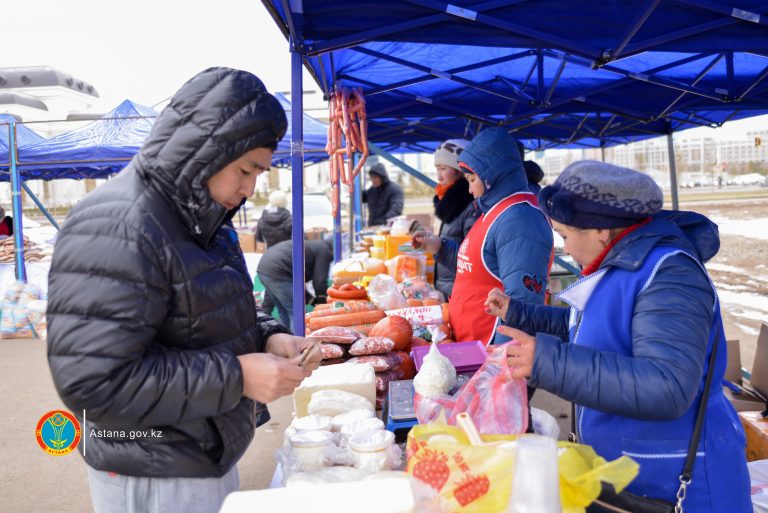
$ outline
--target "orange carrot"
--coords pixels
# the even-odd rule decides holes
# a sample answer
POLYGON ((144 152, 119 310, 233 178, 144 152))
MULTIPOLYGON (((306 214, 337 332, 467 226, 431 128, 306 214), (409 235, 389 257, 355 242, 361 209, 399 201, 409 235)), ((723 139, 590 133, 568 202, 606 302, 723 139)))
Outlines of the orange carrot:
POLYGON ((374 310, 372 311, 367 311, 312 318, 308 320, 308 326, 313 331, 324 327, 335 326, 343 327, 364 324, 375 323, 386 316, 383 310, 374 310))
POLYGON ((321 317, 333 316, 352 313, 377 310, 379 308, 372 303, 360 302, 355 302, 357 303, 348 304, 342 307, 338 307, 334 308, 329 305, 325 308, 318 311, 317 307, 314 312, 306 313, 305 319, 309 319, 321 317))
POLYGON ((442 313, 443 323, 448 324, 450 320, 449 310, 448 305, 448 303, 443 303, 442 306, 442 313))

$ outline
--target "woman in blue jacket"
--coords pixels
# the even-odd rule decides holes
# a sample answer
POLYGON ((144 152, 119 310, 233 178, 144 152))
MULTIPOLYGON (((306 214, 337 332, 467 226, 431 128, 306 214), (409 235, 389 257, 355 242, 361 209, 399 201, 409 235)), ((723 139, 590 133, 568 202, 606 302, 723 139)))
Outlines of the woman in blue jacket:
POLYGON ((502 318, 509 327, 499 327, 499 331, 518 340, 519 345, 508 345, 509 361, 516 377, 528 377, 529 386, 542 388, 576 404, 576 429, 579 442, 593 446, 599 455, 610 460, 626 455, 641 465, 638 477, 626 488, 632 493, 674 502, 705 381, 709 359, 715 340, 719 339, 703 429, 684 506, 684 511, 750 513, 749 479, 746 468, 744 432, 733 409, 723 395, 721 383, 726 365, 725 339, 716 291, 703 265, 720 249, 717 227, 704 216, 691 212, 662 212, 662 191, 649 177, 632 170, 598 162, 580 161, 567 167, 553 185, 540 192, 540 207, 551 219, 555 230, 564 238, 566 251, 583 267, 583 277, 559 295, 570 309, 527 304, 507 297, 499 289, 489 293, 487 311, 502 318))
POLYGON ((433 252, 438 263, 456 269, 456 278, 449 302, 450 322, 456 341, 479 340, 487 344, 507 339, 495 332, 497 319, 485 313, 484 303, 489 291, 496 287, 502 287, 510 296, 529 302, 544 303, 553 239, 552 231, 545 217, 537 206, 537 199, 530 191, 515 139, 507 130, 500 127, 491 127, 477 134, 459 155, 458 164, 469 183, 468 189, 481 213, 461 243, 445 238, 430 237, 420 233, 414 236, 414 245, 433 252))

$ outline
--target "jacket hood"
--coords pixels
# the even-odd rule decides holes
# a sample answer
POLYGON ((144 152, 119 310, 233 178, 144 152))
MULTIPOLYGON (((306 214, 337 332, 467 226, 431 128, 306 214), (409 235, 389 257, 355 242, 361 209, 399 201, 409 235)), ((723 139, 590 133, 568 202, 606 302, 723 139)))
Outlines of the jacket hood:
POLYGON ((528 192, 527 179, 515 138, 502 127, 492 127, 481 132, 471 140, 459 157, 459 162, 464 164, 482 179, 485 187, 485 192, 476 202, 484 213, 489 211, 495 204, 512 194, 523 191, 528 192))
POLYGON ((278 100, 268 92, 262 82, 254 75, 248 72, 226 68, 208 68, 185 83, 158 117, 147 140, 134 161, 138 172, 149 185, 159 191, 169 200, 192 235, 201 246, 208 248, 216 232, 231 213, 211 198, 207 186, 208 180, 227 165, 253 149, 274 146, 286 134, 287 118, 278 100))
POLYGON ((384 165, 380 163, 375 163, 377 164, 372 165, 368 172, 370 174, 378 176, 382 179, 383 185, 389 182, 389 178, 388 173, 384 165))
POLYGON ((654 216, 652 221, 627 235, 612 249, 601 266, 612 265, 630 270, 639 268, 647 256, 654 247, 662 245, 674 246, 687 252, 698 259, 703 264, 716 255, 720 246, 719 233, 717 225, 702 214, 688 211, 671 211, 663 210, 654 216))
POLYGON ((278 225, 282 224, 291 218, 291 214, 286 208, 282 207, 269 207, 264 209, 261 215, 261 219, 266 223, 274 225, 278 225))

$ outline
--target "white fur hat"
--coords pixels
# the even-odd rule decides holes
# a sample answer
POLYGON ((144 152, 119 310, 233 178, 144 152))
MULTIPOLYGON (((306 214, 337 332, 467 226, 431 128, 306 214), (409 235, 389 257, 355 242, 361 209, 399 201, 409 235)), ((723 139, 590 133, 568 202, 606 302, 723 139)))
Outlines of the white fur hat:
POLYGON ((459 170, 458 157, 469 142, 467 140, 459 139, 451 139, 442 143, 436 150, 434 154, 434 166, 443 165, 459 170))

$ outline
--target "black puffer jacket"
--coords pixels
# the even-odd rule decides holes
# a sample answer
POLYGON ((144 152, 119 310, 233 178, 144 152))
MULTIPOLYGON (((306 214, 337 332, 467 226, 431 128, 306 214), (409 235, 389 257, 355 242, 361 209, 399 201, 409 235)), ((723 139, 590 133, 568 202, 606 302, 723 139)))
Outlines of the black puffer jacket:
POLYGON ((257 224, 256 239, 260 242, 266 243, 267 247, 271 247, 285 240, 291 239, 292 223, 292 214, 284 207, 275 208, 269 207, 264 210, 257 224))
POLYGON ((211 176, 245 153, 282 137, 287 126, 284 111, 253 74, 214 67, 201 73, 185 84, 157 119, 152 132, 138 156, 117 177, 94 191, 73 209, 59 235, 49 277, 48 332, 48 356, 54 382, 63 401, 78 417, 86 409, 87 424, 81 448, 87 444, 86 462, 94 468, 134 476, 179 477, 211 477, 224 475, 239 459, 251 441, 255 427, 270 418, 265 406, 242 397, 243 377, 236 355, 263 351, 267 337, 286 330, 254 307, 251 283, 229 219, 233 214, 211 199, 206 184, 211 176), (141 436, 131 440, 131 430, 154 431, 163 437, 141 436), (103 431, 91 438, 91 429, 103 431))
POLYGON ((371 186, 367 190, 363 191, 362 201, 368 205, 368 226, 385 225, 389 219, 399 216, 403 213, 404 205, 404 194, 402 188, 397 184, 391 181, 383 164, 378 163, 373 165, 368 173, 378 175, 382 180, 382 185, 378 187, 371 186))

